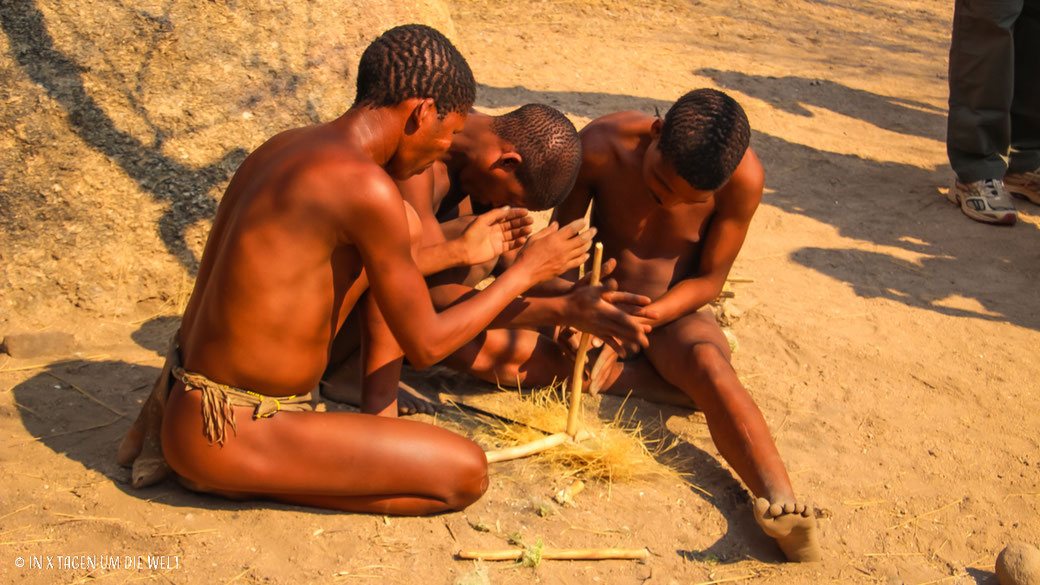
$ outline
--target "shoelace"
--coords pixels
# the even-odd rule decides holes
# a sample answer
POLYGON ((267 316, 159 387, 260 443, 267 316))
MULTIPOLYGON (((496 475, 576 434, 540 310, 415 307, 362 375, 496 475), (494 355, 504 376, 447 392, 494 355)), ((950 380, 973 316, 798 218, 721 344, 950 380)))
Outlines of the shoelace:
POLYGON ((990 197, 999 197, 1000 194, 997 185, 997 181, 993 179, 987 179, 983 181, 983 195, 990 197), (988 189, 989 193, 988 194, 984 191, 988 189))

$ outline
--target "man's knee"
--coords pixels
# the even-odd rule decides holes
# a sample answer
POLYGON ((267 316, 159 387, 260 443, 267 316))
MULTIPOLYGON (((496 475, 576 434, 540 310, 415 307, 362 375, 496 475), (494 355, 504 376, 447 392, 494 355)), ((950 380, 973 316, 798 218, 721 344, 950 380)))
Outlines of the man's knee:
POLYGON ((452 492, 446 499, 446 505, 455 510, 461 510, 475 502, 486 492, 489 482, 486 456, 481 448, 474 443, 470 443, 465 448, 460 449, 456 463, 455 476, 455 481, 452 492))
POLYGON ((690 357, 689 364, 692 371, 695 375, 708 381, 717 381, 724 376, 732 375, 733 371, 725 352, 715 344, 710 342, 701 342, 693 345, 690 349, 690 357))

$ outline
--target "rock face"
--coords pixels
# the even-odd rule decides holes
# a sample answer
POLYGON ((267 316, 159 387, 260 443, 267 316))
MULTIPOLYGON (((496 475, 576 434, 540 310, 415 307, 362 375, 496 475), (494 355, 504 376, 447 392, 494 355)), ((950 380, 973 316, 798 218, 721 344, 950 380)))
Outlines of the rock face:
POLYGON ((247 154, 269 137, 288 128, 330 120, 346 110, 353 100, 357 61, 365 46, 386 28, 410 22, 429 24, 452 38, 455 32, 447 8, 438 0, 226 0, 202 3, 192 0, 142 0, 123 4, 93 0, 31 0, 6 4, 0 15, 0 81, 6 103, 0 114, 0 286, 0 325, 15 323, 13 328, 35 329, 66 309, 80 308, 105 316, 131 311, 139 300, 153 298, 179 303, 189 290, 217 202, 229 178, 247 154))
POLYGON ((1040 550, 1024 542, 1014 542, 1006 547, 997 557, 995 572, 1001 585, 1040 585, 1040 550))

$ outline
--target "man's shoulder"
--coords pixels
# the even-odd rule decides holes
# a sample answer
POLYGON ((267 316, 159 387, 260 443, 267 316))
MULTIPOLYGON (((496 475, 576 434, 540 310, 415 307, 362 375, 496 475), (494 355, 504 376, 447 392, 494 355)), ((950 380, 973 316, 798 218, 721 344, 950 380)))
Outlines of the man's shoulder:
POLYGON ((648 129, 653 120, 649 115, 634 111, 623 111, 603 116, 592 121, 580 131, 582 146, 583 165, 598 167, 614 166, 618 162, 622 151, 631 148, 648 129))
POLYGON ((715 195, 716 205, 723 209, 730 209, 742 214, 753 213, 761 200, 764 187, 764 170, 755 152, 749 147, 741 161, 727 182, 715 195))
POLYGON ((321 148, 310 153, 306 160, 301 161, 296 173, 297 193, 303 195, 310 195, 318 199, 329 199, 333 202, 344 203, 354 200, 369 198, 381 198, 398 194, 397 187, 393 180, 382 167, 371 160, 354 152, 347 148, 321 148))

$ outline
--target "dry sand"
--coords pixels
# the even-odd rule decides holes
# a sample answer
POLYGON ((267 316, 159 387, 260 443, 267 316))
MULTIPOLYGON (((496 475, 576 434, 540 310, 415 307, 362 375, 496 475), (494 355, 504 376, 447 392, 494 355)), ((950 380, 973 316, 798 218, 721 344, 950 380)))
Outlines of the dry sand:
MULTIPOLYGON (((0 358, 0 577, 2 583, 575 583, 816 583, 995 584, 994 557, 1011 540, 1040 544, 1040 413, 1040 207, 1021 203, 1021 222, 1011 229, 972 223, 944 199, 952 175, 944 157, 945 77, 952 3, 939 0, 884 1, 502 2, 396 3, 397 13, 359 11, 353 3, 186 2, 111 3, 39 0, 4 4, 0 40, 0 96, 4 126, 0 134, 0 332, 59 330, 76 334, 80 353, 39 359, 0 358), (260 502, 236 503, 189 493, 172 482, 136 492, 114 460, 115 446, 160 366, 159 353, 191 286, 191 270, 221 188, 242 155, 276 130, 336 116, 352 100, 352 68, 366 39, 400 17, 448 26, 481 82, 478 107, 497 113, 533 100, 556 105, 578 124, 619 109, 662 110, 690 87, 719 87, 742 101, 755 131, 752 143, 766 167, 767 193, 732 273, 755 281, 736 286, 736 368, 765 414, 800 495, 820 507, 824 562, 806 566, 781 565, 779 550, 753 524, 744 490, 718 458, 700 414, 663 410, 690 482, 590 483, 573 507, 542 517, 538 505, 558 488, 558 477, 537 461, 521 461, 495 466, 488 495, 464 512, 421 519, 347 515, 260 502), (459 548, 505 548, 510 534, 551 547, 650 547, 650 561, 545 562, 534 568, 453 560, 459 548), (108 571, 57 567, 58 557, 120 555, 120 569, 108 571), (164 556, 174 569, 122 568, 126 556, 164 556)), ((440 418, 465 432, 476 431, 457 416, 440 418)), ((656 418, 657 407, 635 401, 641 416, 656 418)), ((608 418, 619 403, 605 398, 597 407, 608 418)))

